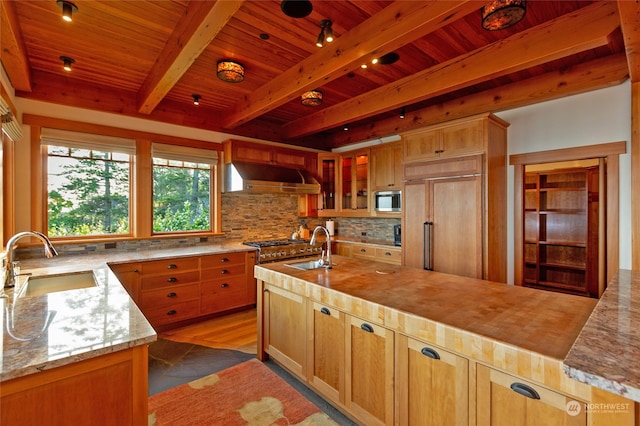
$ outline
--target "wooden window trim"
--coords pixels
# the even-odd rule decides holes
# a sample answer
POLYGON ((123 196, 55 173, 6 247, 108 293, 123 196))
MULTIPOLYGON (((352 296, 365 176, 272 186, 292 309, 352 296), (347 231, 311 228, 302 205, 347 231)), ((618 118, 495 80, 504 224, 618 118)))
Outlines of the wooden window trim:
POLYGON ((546 163, 599 158, 606 161, 607 178, 605 183, 607 192, 606 211, 607 222, 606 229, 606 283, 610 282, 619 267, 619 155, 626 153, 626 142, 622 141, 578 147, 511 155, 509 159, 509 164, 514 166, 514 284, 521 285, 523 274, 523 219, 522 215, 523 207, 522 189, 524 180, 525 166, 531 164, 546 163))
POLYGON ((223 144, 152 133, 41 116, 27 114, 23 115, 23 124, 31 126, 31 152, 30 156, 31 178, 31 229, 46 233, 48 227, 46 221, 47 194, 45 183, 47 172, 47 157, 46 146, 41 144, 40 136, 42 127, 136 139, 136 155, 131 168, 132 177, 130 201, 133 205, 131 209, 132 221, 129 235, 103 235, 92 237, 78 237, 56 238, 56 244, 106 241, 114 241, 185 237, 212 236, 221 234, 221 178, 220 165, 223 149, 223 144), (211 191, 211 230, 200 232, 183 232, 153 234, 152 205, 152 174, 151 141, 163 143, 218 151, 218 165, 213 166, 211 191))

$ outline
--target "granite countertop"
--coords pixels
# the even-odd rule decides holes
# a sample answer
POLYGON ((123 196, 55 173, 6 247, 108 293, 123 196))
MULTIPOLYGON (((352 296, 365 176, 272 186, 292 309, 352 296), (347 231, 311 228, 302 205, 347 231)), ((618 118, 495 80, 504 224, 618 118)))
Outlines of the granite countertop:
POLYGON ((621 270, 608 286, 564 361, 564 370, 571 378, 625 397, 640 402, 640 271, 621 270))
POLYGON ((156 340, 156 333, 107 264, 239 251, 256 250, 238 243, 225 244, 210 244, 178 248, 129 252, 60 256, 50 259, 35 259, 21 260, 21 273, 30 273, 34 276, 88 271, 92 271, 98 285, 94 287, 46 294, 41 296, 14 298, 12 289, 6 292, 6 297, 0 299, 2 310, 0 321, 4 333, 0 334, 2 349, 0 364, 0 381, 7 380, 152 342, 156 340))

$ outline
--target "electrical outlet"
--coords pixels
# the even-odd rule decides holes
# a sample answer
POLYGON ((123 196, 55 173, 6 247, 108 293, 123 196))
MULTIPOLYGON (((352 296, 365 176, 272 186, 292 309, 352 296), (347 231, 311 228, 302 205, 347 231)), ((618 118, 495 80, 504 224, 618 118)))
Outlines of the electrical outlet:
POLYGON ((361 232, 361 236, 367 236, 367 232, 366 231, 362 231, 364 232, 361 232))

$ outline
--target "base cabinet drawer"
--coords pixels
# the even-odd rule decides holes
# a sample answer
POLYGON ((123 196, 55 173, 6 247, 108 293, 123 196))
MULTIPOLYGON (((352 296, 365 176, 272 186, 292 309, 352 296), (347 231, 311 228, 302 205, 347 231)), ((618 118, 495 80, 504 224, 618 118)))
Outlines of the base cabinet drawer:
POLYGON ((587 426, 587 415, 584 402, 578 401, 571 397, 482 365, 477 365, 477 424, 494 426, 505 425, 521 426, 532 425, 550 425, 587 426), (574 411, 568 408, 573 406, 577 407, 574 411))
POLYGON ((200 300, 196 299, 191 301, 160 307, 143 309, 145 314, 150 323, 154 326, 163 325, 199 316, 200 314, 200 300))
POLYGON ((180 286, 176 286, 154 290, 144 291, 141 294, 141 308, 144 309, 170 305, 187 301, 190 301, 199 298, 200 288, 198 283, 180 286))
POLYGON ((201 285, 201 313, 203 314, 218 312, 243 306, 250 304, 248 293, 247 283, 245 277, 243 276, 230 277, 230 279, 209 281, 203 281, 201 285))
POLYGON ((195 271, 154 276, 143 276, 141 279, 141 288, 143 291, 148 290, 167 287, 173 287, 173 286, 198 282, 200 278, 200 274, 197 270, 195 271))
POLYGON ((167 273, 180 272, 191 270, 199 270, 199 257, 185 257, 183 258, 177 258, 143 262, 142 265, 142 273, 145 275, 151 275, 167 273))

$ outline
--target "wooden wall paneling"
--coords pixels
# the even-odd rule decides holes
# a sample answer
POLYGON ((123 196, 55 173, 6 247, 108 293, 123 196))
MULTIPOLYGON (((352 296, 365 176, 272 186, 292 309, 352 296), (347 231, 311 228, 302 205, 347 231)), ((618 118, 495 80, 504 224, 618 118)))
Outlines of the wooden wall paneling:
POLYGON ((632 210, 631 214, 632 226, 632 269, 640 269, 640 82, 632 82, 631 85, 631 183, 631 192, 632 210))

